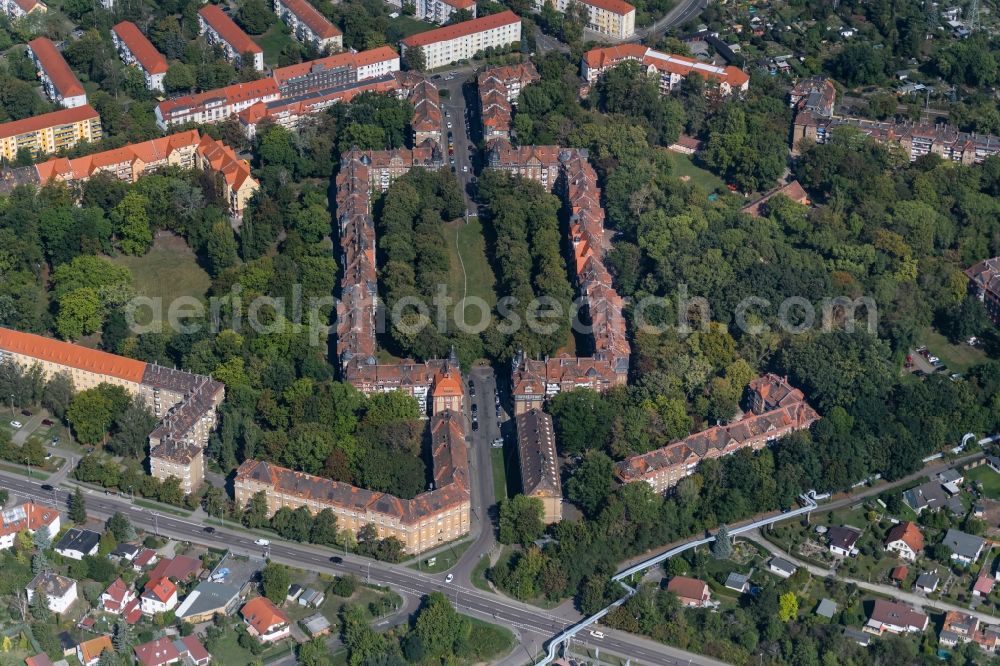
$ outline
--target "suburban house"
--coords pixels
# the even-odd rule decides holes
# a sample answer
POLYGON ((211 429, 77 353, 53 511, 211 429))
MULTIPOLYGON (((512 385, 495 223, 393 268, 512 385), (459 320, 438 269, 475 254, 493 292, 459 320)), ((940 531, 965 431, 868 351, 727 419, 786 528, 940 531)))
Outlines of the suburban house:
POLYGON ((727 578, 725 585, 726 588, 742 593, 746 593, 750 590, 749 575, 746 575, 735 572, 731 572, 727 578))
POLYGON ((972 641, 988 652, 996 653, 1000 647, 1000 627, 982 625, 976 617, 956 611, 950 611, 946 613, 939 637, 940 646, 951 648, 972 641))
POLYGON ((237 556, 227 553, 217 565, 206 579, 201 581, 185 598, 175 612, 177 618, 194 624, 209 621, 215 616, 231 614, 245 597, 252 582, 264 566, 264 561, 258 558, 237 556))
POLYGON ((170 664, 181 663, 187 665, 202 666, 211 662, 211 656, 195 635, 181 637, 171 637, 167 636, 133 647, 136 658, 142 666, 166 666, 170 664))
POLYGON ((86 556, 97 554, 101 534, 88 530, 71 528, 58 540, 53 549, 59 554, 70 559, 81 560, 86 556))
POLYGON ((942 543, 952 551, 951 559, 965 565, 969 565, 977 561, 982 552, 986 542, 982 537, 972 535, 953 529, 949 529, 946 534, 942 543))
POLYGON ((689 607, 704 607, 710 603, 711 595, 708 585, 704 582, 693 578, 682 576, 674 576, 668 584, 667 591, 677 596, 682 605, 689 607))
POLYGON ((949 508, 953 513, 958 514, 964 513, 964 507, 957 495, 947 492, 939 480, 931 480, 915 488, 903 492, 903 501, 919 515, 924 510, 937 510, 943 507, 949 508))
POLYGON ((138 554, 140 550, 140 548, 134 544, 126 543, 121 543, 116 546, 109 555, 110 558, 119 562, 132 562, 138 554))
POLYGON ((77 584, 75 580, 61 576, 52 572, 46 571, 35 576, 28 584, 26 588, 28 601, 32 601, 36 592, 41 592, 47 597, 49 610, 58 614, 64 613, 77 598, 77 584))
POLYGON ((972 587, 973 595, 979 597, 986 597, 990 595, 994 588, 996 580, 985 569, 979 573, 980 574, 972 587))
POLYGON ((768 564, 768 570, 782 578, 788 578, 796 573, 797 567, 789 561, 779 557, 773 557, 768 564))
POLYGON ((940 582, 940 579, 938 575, 930 572, 926 572, 919 575, 915 582, 914 586, 916 590, 923 592, 927 594, 935 592, 940 582))
POLYGON ((928 625, 928 616, 900 603, 877 599, 874 603, 873 610, 864 630, 870 633, 880 636, 886 632, 899 634, 924 631, 928 625))
POLYGON ((862 533, 858 530, 853 528, 842 526, 834 526, 829 528, 826 534, 828 541, 829 551, 835 555, 843 557, 854 557, 858 552, 855 546, 862 533))
POLYGON ((104 635, 82 642, 76 646, 76 655, 79 662, 85 666, 93 666, 99 662, 102 654, 107 651, 108 652, 114 653, 114 648, 109 636, 104 635))
POLYGON ((150 581, 159 578, 167 578, 176 581, 182 581, 198 577, 202 570, 202 565, 199 560, 186 556, 176 556, 173 558, 167 558, 160 560, 149 574, 150 581))
POLYGON ((894 526, 887 535, 885 545, 886 550, 894 552, 902 559, 913 562, 924 547, 923 536, 916 524, 910 521, 905 521, 894 526))
POLYGON ((153 549, 143 548, 132 561, 132 566, 133 570, 140 572, 149 566, 154 565, 158 559, 158 554, 153 549))
POLYGON ((265 597, 256 597, 242 607, 241 613, 248 628, 249 633, 254 636, 262 643, 272 643, 283 639, 289 636, 291 631, 289 618, 269 600, 265 597))
POLYGON ((118 577, 102 594, 100 598, 100 606, 104 611, 114 614, 123 614, 126 608, 136 600, 136 595, 133 589, 125 584, 122 578, 118 577))
POLYGON ((0 513, 0 550, 4 550, 13 546, 17 534, 23 531, 33 533, 43 526, 47 528, 50 538, 55 536, 60 530, 60 517, 56 509, 28 501, 23 504, 12 507, 0 513))
POLYGON ((144 591, 141 596, 141 610, 143 614, 154 615, 172 610, 177 606, 178 598, 176 585, 167 578, 154 578, 147 583, 144 591))

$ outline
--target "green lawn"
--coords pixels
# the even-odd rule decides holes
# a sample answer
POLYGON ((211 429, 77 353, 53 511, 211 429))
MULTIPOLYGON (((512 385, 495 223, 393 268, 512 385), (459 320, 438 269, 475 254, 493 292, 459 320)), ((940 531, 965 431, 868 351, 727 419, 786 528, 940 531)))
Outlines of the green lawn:
MULTIPOLYGON (((254 657, 250 652, 239 645, 238 640, 238 635, 236 631, 230 631, 225 633, 220 640, 211 645, 212 663, 222 666, 244 666, 254 661, 254 657)), ((294 641, 285 640, 275 647, 265 651, 259 656, 265 663, 270 659, 275 658, 279 655, 286 655, 290 653, 290 649, 294 646, 294 641)))
POLYGON ((953 345, 947 338, 936 331, 929 328, 923 330, 917 339, 922 343, 927 346, 932 355, 940 357, 943 363, 948 367, 950 372, 957 372, 964 373, 971 367, 978 364, 985 363, 988 359, 987 355, 982 349, 964 344, 953 345))
MULTIPOLYGON (((467 225, 463 219, 444 225, 444 232, 449 246, 450 260, 449 283, 449 294, 456 303, 464 297, 483 299, 491 309, 497 303, 495 288, 496 280, 486 254, 485 240, 481 223, 473 217, 467 225)), ((480 323, 482 314, 480 308, 466 307, 464 320, 470 327, 480 323)))
POLYGON ((970 480, 981 483, 983 488, 983 492, 989 499, 1000 499, 1000 474, 998 474, 986 465, 982 465, 966 472, 965 477, 970 480))
MULTIPOLYGON (((171 234, 159 234, 155 240, 152 249, 145 255, 140 257, 121 255, 112 259, 117 264, 130 270, 133 277, 133 285, 137 295, 163 299, 160 316, 166 318, 171 301, 182 296, 203 299, 211 284, 210 276, 197 264, 195 254, 182 238, 171 234)), ((145 313, 144 307, 137 314, 140 323, 147 323, 142 317, 145 313)))
POLYGON ((493 480, 495 497, 497 502, 507 498, 507 485, 504 461, 504 454, 502 448, 491 448, 491 460, 493 475, 493 480))
POLYGON ((492 592, 492 591, 486 579, 486 572, 489 568, 490 558, 482 555, 473 570, 471 576, 471 583, 477 588, 485 591, 492 592))
POLYGON ((449 546, 444 550, 433 556, 434 560, 434 565, 427 565, 428 557, 419 557, 413 563, 408 565, 410 568, 430 574, 442 573, 452 568, 473 543, 470 538, 465 541, 453 544, 449 546))
POLYGON ((264 50, 264 59, 266 63, 273 66, 277 65, 281 51, 290 44, 294 44, 294 39, 291 35, 287 27, 280 21, 276 21, 263 35, 251 37, 264 50))
POLYGON ((674 175, 698 186, 710 193, 718 189, 725 189, 726 185, 724 181, 710 172, 695 165, 690 157, 673 151, 665 152, 669 157, 672 165, 674 175))
POLYGON ((389 42, 394 43, 399 40, 408 36, 433 29, 439 26, 417 20, 411 16, 401 15, 394 19, 390 19, 386 35, 389 42))

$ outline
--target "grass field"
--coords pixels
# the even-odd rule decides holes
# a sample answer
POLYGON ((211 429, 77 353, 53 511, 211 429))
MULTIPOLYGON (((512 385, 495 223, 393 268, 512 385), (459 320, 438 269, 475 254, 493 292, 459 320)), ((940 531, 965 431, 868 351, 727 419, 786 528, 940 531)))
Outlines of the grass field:
POLYGON ((667 151, 673 168, 673 174, 678 177, 686 180, 700 187, 710 193, 717 189, 725 189, 725 185, 724 181, 710 172, 695 165, 688 156, 670 151, 667 151))
POLYGON ((428 557, 421 557, 411 564, 407 565, 412 569, 417 570, 430 574, 442 573, 452 568, 473 543, 471 539, 462 542, 453 544, 443 551, 437 553, 434 557, 434 565, 427 565, 428 557))
POLYGON ((983 492, 989 499, 1000 499, 1000 475, 995 472, 986 465, 982 465, 968 471, 965 475, 967 479, 981 483, 983 488, 983 492))
MULTIPOLYGON (((451 263, 449 274, 449 294, 456 303, 464 297, 483 299, 491 309, 495 306, 497 299, 495 291, 496 280, 486 256, 485 240, 481 223, 474 218, 468 224, 461 220, 444 225, 444 232, 448 243, 451 263)), ((475 307, 466 307, 464 322, 473 326, 480 322, 481 311, 475 307)))
MULTIPOLYGON (((114 258, 114 263, 129 269, 133 277, 133 284, 137 295, 163 299, 161 316, 166 317, 170 303, 174 299, 185 296, 203 299, 211 284, 210 276, 197 264, 195 254, 182 238, 171 234, 158 234, 152 248, 146 255, 139 257, 122 255, 114 258)), ((144 312, 141 308, 137 315, 141 324, 144 312)))
POLYGON ((281 52, 287 45, 295 43, 287 27, 281 21, 277 21, 262 35, 253 37, 254 41, 264 50, 264 59, 267 64, 274 66, 278 65, 278 59, 281 52))
POLYGON ((387 37, 392 37, 388 41, 391 43, 408 36, 433 29, 438 26, 420 21, 410 16, 400 15, 399 17, 389 20, 389 26, 387 32, 387 37))
POLYGON ((954 345, 944 336, 932 329, 928 328, 923 330, 917 339, 922 343, 927 346, 932 355, 939 356, 952 372, 965 372, 971 367, 988 361, 987 355, 982 349, 964 344, 954 345))
POLYGON ((504 454, 502 448, 491 448, 491 460, 493 475, 493 480, 495 497, 497 502, 507 498, 507 484, 504 461, 504 454))

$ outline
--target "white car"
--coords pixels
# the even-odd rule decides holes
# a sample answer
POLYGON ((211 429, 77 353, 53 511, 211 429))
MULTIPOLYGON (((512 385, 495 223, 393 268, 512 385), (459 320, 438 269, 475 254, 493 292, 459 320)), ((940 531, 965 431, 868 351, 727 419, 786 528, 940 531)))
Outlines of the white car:
POLYGON ((269 540, 261 538, 262 539, 256 539, 254 543, 259 546, 267 546, 270 544, 269 540))
POLYGON ((468 171, 468 167, 469 166, 465 165, 463 167, 463 173, 467 173, 468 171))
POLYGON ((448 574, 445 579, 446 584, 447 583, 451 583, 454 579, 454 575, 452 574, 448 574))
POLYGON ((10 424, 13 428, 18 429, 22 428, 22 424, 21 422, 16 420, 11 420, 10 424))
POLYGON ((939 357, 935 356, 931 356, 927 359, 932 365, 940 360, 939 357))
POLYGON ((590 633, 591 636, 597 639, 603 639, 604 637, 604 633, 598 630, 591 630, 590 633))

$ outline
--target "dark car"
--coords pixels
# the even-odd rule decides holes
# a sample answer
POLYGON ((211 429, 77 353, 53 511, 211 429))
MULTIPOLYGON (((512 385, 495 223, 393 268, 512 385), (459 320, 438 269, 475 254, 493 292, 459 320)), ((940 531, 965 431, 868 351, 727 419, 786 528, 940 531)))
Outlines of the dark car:
POLYGON ((40 488, 44 491, 50 492, 54 490, 53 486, 49 484, 42 484, 40 488))
POLYGON ((478 411, 478 405, 475 403, 473 403, 471 407, 472 412, 474 413, 478 411))
POLYGON ((335 564, 342 564, 343 562, 343 558, 339 556, 334 556, 330 558, 330 561, 335 564))
POLYGON ((472 430, 474 431, 478 431, 479 427, 478 421, 475 421, 475 419, 472 423, 472 430))
POLYGON ((216 530, 215 528, 210 526, 203 527, 203 531, 208 534, 214 534, 216 530))
POLYGON ((51 426, 55 424, 49 419, 43 419, 40 423, 44 426, 51 426))
POLYGON ((32 416, 32 412, 26 409, 25 410, 21 410, 21 414, 24 416, 32 416))

